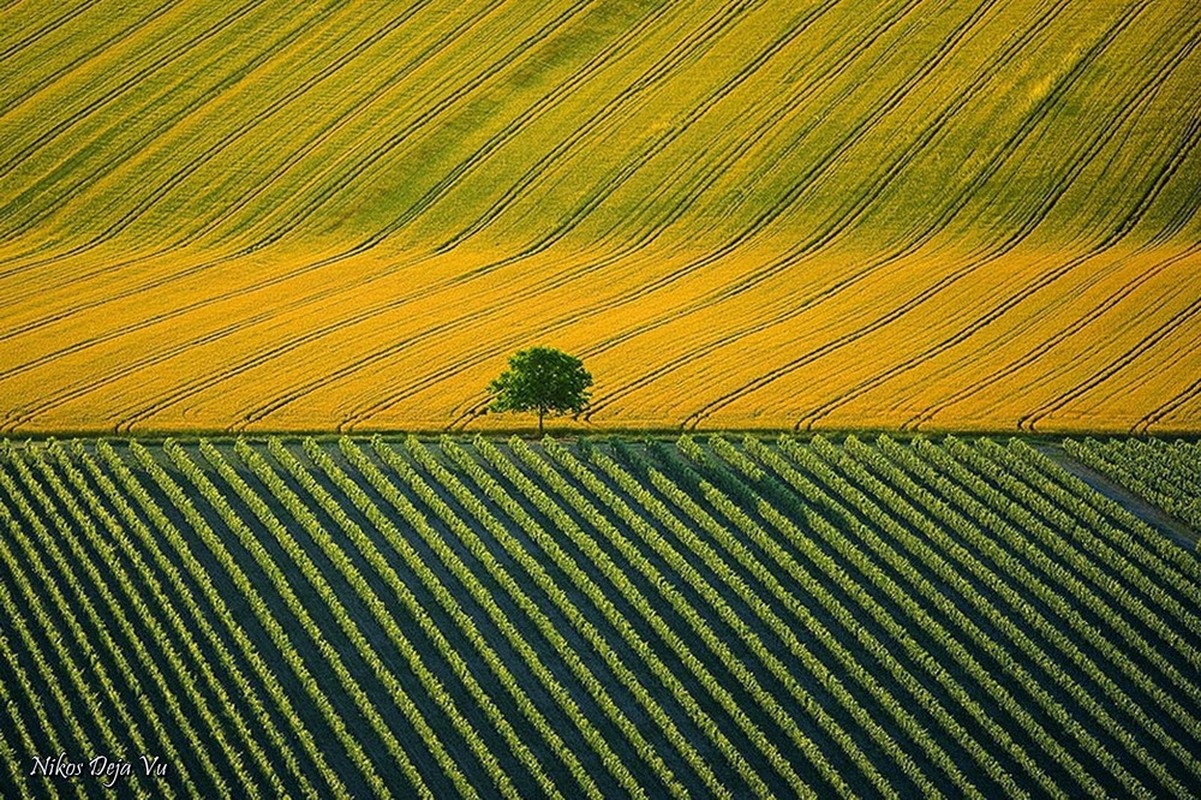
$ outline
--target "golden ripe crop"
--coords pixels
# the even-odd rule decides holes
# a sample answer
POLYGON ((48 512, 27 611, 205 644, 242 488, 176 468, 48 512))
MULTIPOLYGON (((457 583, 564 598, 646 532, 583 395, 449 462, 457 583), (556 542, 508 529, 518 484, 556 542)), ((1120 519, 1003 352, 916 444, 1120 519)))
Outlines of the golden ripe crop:
POLYGON ((515 421, 481 416, 484 388, 514 350, 543 342, 582 356, 596 379, 593 408, 572 425, 603 427, 1195 430, 1201 420, 1201 157, 1200 12, 1193 2, 1086 3, 1082 0, 642 3, 619 0, 381 3, 95 2, 7 4, 0 12, 0 426, 4 431, 410 429, 510 427, 515 421))

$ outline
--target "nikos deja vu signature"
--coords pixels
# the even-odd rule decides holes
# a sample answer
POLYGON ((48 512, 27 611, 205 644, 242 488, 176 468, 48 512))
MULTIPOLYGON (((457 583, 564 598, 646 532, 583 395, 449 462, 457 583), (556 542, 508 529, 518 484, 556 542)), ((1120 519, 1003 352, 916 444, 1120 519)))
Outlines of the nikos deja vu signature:
POLYGON ((86 776, 102 780, 105 788, 113 788, 120 779, 132 777, 135 773, 148 777, 161 778, 167 775, 168 765, 157 756, 142 755, 133 761, 129 761, 105 755, 97 755, 86 761, 73 761, 64 752, 54 756, 35 756, 29 776, 65 779, 71 779, 86 776))

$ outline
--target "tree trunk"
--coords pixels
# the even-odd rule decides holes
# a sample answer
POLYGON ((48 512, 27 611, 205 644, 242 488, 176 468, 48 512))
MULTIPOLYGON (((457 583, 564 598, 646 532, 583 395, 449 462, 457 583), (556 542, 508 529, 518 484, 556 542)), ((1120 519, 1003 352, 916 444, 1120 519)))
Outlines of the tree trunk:
POLYGON ((539 409, 538 424, 539 422, 538 430, 539 438, 543 437, 543 422, 544 410, 540 405, 539 409))

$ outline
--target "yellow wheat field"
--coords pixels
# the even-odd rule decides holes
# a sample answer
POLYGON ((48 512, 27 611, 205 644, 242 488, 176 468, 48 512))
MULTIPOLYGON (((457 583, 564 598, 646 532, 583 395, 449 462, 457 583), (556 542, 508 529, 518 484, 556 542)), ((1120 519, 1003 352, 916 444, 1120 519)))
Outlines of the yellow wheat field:
POLYGON ((638 2, 634 0, 420 0, 415 3, 155 0, 0 3, 0 425, 2 432, 510 428, 521 420, 484 414, 486 385, 516 348, 546 343, 582 356, 595 378, 593 406, 572 428, 843 428, 1197 431, 1201 421, 1201 6, 1184 0, 809 0, 638 2))

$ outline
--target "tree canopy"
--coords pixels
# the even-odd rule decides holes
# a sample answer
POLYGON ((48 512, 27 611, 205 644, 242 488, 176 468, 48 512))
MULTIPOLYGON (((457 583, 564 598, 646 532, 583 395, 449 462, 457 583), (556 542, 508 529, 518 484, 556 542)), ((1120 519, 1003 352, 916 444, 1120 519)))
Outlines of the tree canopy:
POLYGON ((543 419, 546 414, 578 413, 587 406, 592 378, 580 359, 551 347, 536 346, 515 353, 509 358, 507 370, 489 384, 489 391, 495 395, 489 410, 500 412, 511 411, 525 412, 534 411, 538 413, 540 436, 543 430, 543 419))

